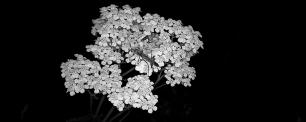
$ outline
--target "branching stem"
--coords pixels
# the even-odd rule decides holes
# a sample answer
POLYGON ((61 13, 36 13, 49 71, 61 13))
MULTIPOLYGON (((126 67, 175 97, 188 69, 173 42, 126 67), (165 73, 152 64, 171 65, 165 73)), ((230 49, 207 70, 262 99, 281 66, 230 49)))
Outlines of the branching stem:
POLYGON ((112 106, 110 110, 109 110, 107 114, 104 118, 102 122, 106 122, 109 117, 113 111, 114 110, 114 106, 112 106))
MULTIPOLYGON (((110 122, 111 122, 117 118, 121 115, 126 111, 130 110, 132 106, 130 106, 128 107, 122 111, 120 112, 110 119, 110 122)), ((127 115, 129 113, 128 111, 127 115)))
POLYGON ((97 117, 100 111, 100 109, 102 105, 105 98, 105 96, 103 94, 100 100, 99 104, 95 113, 94 117, 97 117))
POLYGON ((93 112, 92 108, 93 104, 93 96, 89 95, 90 97, 90 114, 94 113, 93 112))
POLYGON ((162 75, 163 70, 164 71, 164 68, 160 70, 158 77, 154 84, 155 87, 161 79, 166 75, 164 74, 162 75))
POLYGON ((134 70, 135 70, 135 67, 134 67, 130 69, 129 70, 122 74, 122 77, 128 74, 134 70))
POLYGON ((118 121, 121 122, 130 114, 131 110, 129 110, 128 113, 127 113, 118 121))
POLYGON ((153 91, 154 91, 168 84, 165 83, 153 89, 153 91))
POLYGON ((91 90, 86 90, 90 95, 90 96, 96 100, 98 99, 95 95, 95 94, 90 91, 91 90))

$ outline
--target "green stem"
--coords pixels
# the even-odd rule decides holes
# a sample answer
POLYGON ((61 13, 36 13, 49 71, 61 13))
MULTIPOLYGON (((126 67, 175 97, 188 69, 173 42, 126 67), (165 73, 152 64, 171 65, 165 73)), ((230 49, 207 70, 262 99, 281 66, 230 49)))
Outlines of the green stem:
POLYGON ((90 95, 91 96, 96 100, 98 99, 95 95, 95 94, 90 91, 91 90, 86 90, 90 95))
POLYGON ((109 117, 113 111, 114 110, 114 106, 113 105, 107 114, 104 118, 102 122, 106 122, 106 121, 109 117))
POLYGON ((128 107, 122 111, 120 112, 110 119, 110 122, 112 121, 124 113, 124 112, 129 110, 132 106, 130 106, 128 107))
POLYGON ((165 69, 166 68, 162 68, 159 73, 158 77, 153 86, 156 86, 161 79, 165 76, 165 74, 161 75, 162 73, 165 69))
POLYGON ((93 97, 90 95, 89 94, 90 98, 90 114, 94 113, 93 112, 92 108, 93 102, 93 97))
POLYGON ((135 68, 134 66, 133 68, 129 69, 129 70, 122 74, 122 77, 133 71, 135 68))
POLYGON ((154 84, 155 87, 159 82, 165 75, 165 74, 161 76, 161 72, 158 77, 158 78, 154 84))
POLYGON ((165 83, 153 89, 153 91, 154 91, 168 84, 165 83))
POLYGON ((105 96, 103 94, 100 100, 99 104, 95 113, 94 118, 97 117, 98 113, 99 115, 100 109, 101 107, 105 98, 105 96))
POLYGON ((123 116, 119 121, 120 122, 121 122, 130 114, 131 110, 129 111, 128 112, 128 113, 123 116))
POLYGON ((66 122, 70 122, 81 121, 89 121, 91 119, 91 115, 84 115, 86 116, 82 116, 77 118, 72 118, 68 120, 66 120, 66 122))

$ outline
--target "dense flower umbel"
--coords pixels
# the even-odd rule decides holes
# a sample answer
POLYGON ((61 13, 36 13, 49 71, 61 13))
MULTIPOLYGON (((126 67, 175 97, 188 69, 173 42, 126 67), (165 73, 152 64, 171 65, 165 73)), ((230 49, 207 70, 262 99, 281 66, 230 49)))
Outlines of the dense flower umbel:
POLYGON ((156 104, 158 96, 152 93, 154 83, 148 79, 155 72, 161 72, 165 73, 166 83, 171 85, 182 84, 185 86, 191 86, 190 81, 195 79, 196 75, 195 68, 189 66, 190 58, 197 53, 199 48, 203 48, 203 42, 198 39, 202 36, 198 31, 194 31, 191 26, 183 26, 181 21, 177 21, 170 19, 166 20, 157 14, 147 14, 143 17, 139 16, 140 8, 132 8, 126 5, 119 9, 114 5, 100 8, 101 16, 93 21, 94 25, 92 29, 92 34, 99 36, 93 45, 86 46, 87 52, 92 52, 95 57, 100 60, 100 63, 96 61, 91 61, 80 55, 76 54, 77 60, 70 59, 61 65, 62 71, 62 77, 66 79, 65 86, 72 97, 76 93, 83 93, 87 89, 94 89, 95 93, 101 93, 108 96, 109 101, 121 111, 128 104, 136 108, 140 108, 146 110, 150 113, 157 110, 156 104), (127 84, 122 87, 122 79, 120 66, 124 63, 130 63, 135 66, 135 69, 141 74, 127 79, 127 84))
POLYGON ((144 110, 148 110, 149 113, 153 113, 152 112, 157 110, 157 107, 154 105, 156 104, 158 100, 157 101, 158 96, 157 95, 153 95, 152 90, 153 90, 153 86, 152 86, 154 83, 150 81, 148 76, 144 75, 139 75, 132 78, 128 78, 128 82, 126 86, 122 88, 116 90, 116 92, 112 92, 114 93, 108 95, 109 99, 114 105, 115 106, 117 106, 120 111, 123 110, 124 104, 129 104, 136 108, 140 108, 144 110))

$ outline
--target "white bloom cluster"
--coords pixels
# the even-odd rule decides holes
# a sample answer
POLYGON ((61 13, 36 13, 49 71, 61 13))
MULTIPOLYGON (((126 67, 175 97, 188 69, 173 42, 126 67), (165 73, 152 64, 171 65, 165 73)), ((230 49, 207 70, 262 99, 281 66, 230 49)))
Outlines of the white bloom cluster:
MULTIPOLYGON (((140 8, 132 8, 126 5, 119 9, 114 5, 100 8, 101 13, 100 18, 93 20, 94 25, 92 29, 92 35, 98 35, 94 45, 90 45, 86 46, 87 51, 92 53, 96 58, 101 60, 101 63, 89 60, 80 55, 76 55, 77 60, 69 60, 61 65, 62 71, 62 77, 66 78, 65 86, 70 95, 77 93, 84 93, 84 89, 94 89, 96 93, 102 93, 108 96, 109 100, 121 111, 127 104, 140 109, 146 110, 150 113, 157 110, 156 104, 158 96, 152 94, 153 84, 149 79, 153 72, 164 72, 160 69, 165 69, 164 73, 168 83, 172 86, 176 84, 182 84, 185 86, 191 86, 190 81, 195 79, 196 75, 195 69, 189 65, 190 58, 197 53, 199 48, 203 48, 203 42, 198 39, 202 36, 198 31, 194 31, 191 26, 183 26, 181 21, 176 21, 172 19, 167 20, 157 14, 147 14, 143 17, 139 16, 140 8), (130 63, 135 66, 135 70, 141 74, 127 79, 128 83, 122 87, 122 79, 120 66, 123 63, 130 63), (100 64, 105 65, 100 68, 100 64)), ((159 76, 158 80, 162 79, 159 76)))
POLYGON ((166 70, 164 71, 166 75, 165 74, 166 80, 167 78, 166 84, 171 84, 169 85, 173 86, 177 84, 182 84, 187 87, 187 86, 191 86, 190 81, 195 79, 196 75, 195 73, 195 69, 193 67, 189 67, 189 66, 185 64, 178 67, 166 67, 166 70))
POLYGON ((153 70, 146 61, 141 61, 136 67, 135 69, 141 73, 146 73, 150 76, 152 74, 153 70))
POLYGON ((99 63, 95 61, 91 61, 80 55, 76 54, 77 60, 69 60, 66 62, 61 64, 62 72, 62 77, 66 79, 65 86, 67 88, 67 92, 70 92, 71 97, 72 96, 76 94, 74 93, 84 93, 86 89, 90 89, 94 88, 95 89, 95 93, 99 93, 100 91, 105 94, 110 93, 116 89, 121 87, 122 83, 122 81, 121 83, 122 78, 120 74, 122 70, 118 68, 118 65, 110 65, 112 66, 107 65, 102 68, 101 68, 99 63))
POLYGON ((102 68, 102 72, 100 76, 101 77, 100 81, 95 82, 91 85, 95 86, 93 88, 95 89, 95 93, 99 93, 100 91, 104 94, 110 94, 110 93, 115 91, 116 89, 121 88, 122 82, 122 76, 120 75, 121 71, 121 69, 119 69, 118 65, 114 65, 116 64, 109 66, 110 65, 106 65, 102 68))
POLYGON ((89 87, 88 80, 97 78, 98 75, 99 77, 99 70, 101 70, 101 68, 98 62, 92 61, 90 61, 81 55, 75 54, 75 55, 77 58, 77 60, 69 60, 65 63, 62 63, 61 66, 62 72, 61 76, 66 79, 65 86, 67 88, 67 92, 69 92, 71 96, 75 95, 75 93, 84 93, 87 88, 89 87))
POLYGON ((153 86, 152 86, 154 83, 150 81, 148 76, 146 75, 139 75, 132 78, 128 78, 128 82, 126 86, 122 88, 116 90, 116 92, 114 92, 108 95, 109 101, 110 101, 117 107, 119 111, 122 111, 126 103, 127 104, 131 105, 135 108, 140 108, 149 112, 147 113, 152 113, 152 112, 157 110, 157 107, 154 105, 159 101, 157 100, 158 96, 157 95, 153 95, 152 90, 153 90, 153 86))
POLYGON ((107 47, 96 45, 90 45, 86 46, 88 52, 92 52, 96 58, 100 59, 101 61, 102 59, 102 65, 111 65, 113 62, 114 61, 118 63, 121 63, 121 59, 122 60, 124 59, 119 52, 114 51, 111 47, 107 47))

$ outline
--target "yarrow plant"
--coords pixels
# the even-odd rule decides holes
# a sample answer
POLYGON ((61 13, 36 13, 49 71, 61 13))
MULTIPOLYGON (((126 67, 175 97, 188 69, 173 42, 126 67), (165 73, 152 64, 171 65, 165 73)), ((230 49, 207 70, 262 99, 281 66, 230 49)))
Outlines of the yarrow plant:
POLYGON ((181 21, 177 21, 172 19, 166 19, 156 14, 146 14, 142 16, 139 15, 140 11, 140 7, 132 8, 128 5, 119 8, 115 5, 100 8, 100 18, 93 20, 92 34, 97 37, 93 44, 86 46, 87 52, 91 52, 98 61, 91 61, 79 54, 75 54, 76 60, 71 59, 61 64, 62 77, 67 81, 64 83, 68 93, 72 96, 78 93, 85 93, 85 90, 93 90, 95 94, 104 94, 108 99, 119 111, 123 111, 126 106, 130 106, 134 108, 145 110, 151 113, 157 110, 158 96, 151 92, 157 88, 157 83, 161 81, 162 77, 166 79, 165 83, 172 86, 181 84, 187 87, 191 86, 191 80, 194 80, 196 76, 195 68, 189 66, 189 62, 191 57, 198 53, 198 49, 203 48, 203 42, 199 40, 201 36, 200 32, 196 31, 190 26, 183 26, 181 21), (136 67, 122 74, 120 66, 129 63, 136 67), (137 70, 140 74, 133 77, 123 77, 132 70, 137 70), (158 74, 158 79, 154 82, 148 78, 154 73, 158 74), (125 86, 122 85, 123 80, 127 82, 125 86))

